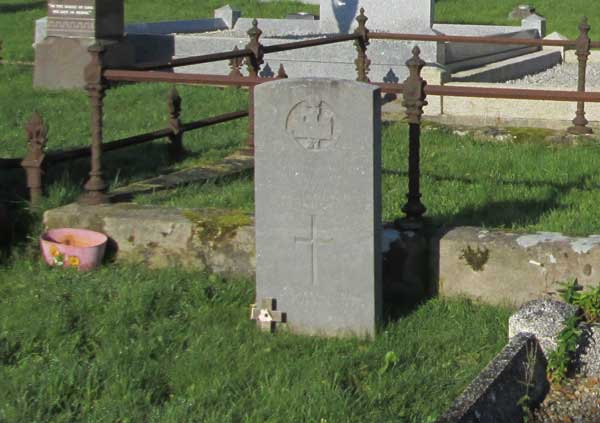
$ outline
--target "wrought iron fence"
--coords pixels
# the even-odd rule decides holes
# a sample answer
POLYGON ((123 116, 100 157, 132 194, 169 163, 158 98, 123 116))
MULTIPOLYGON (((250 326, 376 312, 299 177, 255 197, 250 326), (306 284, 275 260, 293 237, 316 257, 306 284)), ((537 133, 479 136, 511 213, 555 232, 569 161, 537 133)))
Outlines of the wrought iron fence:
POLYGON ((175 59, 165 62, 142 63, 126 69, 109 69, 102 65, 104 48, 100 42, 90 48, 92 60, 85 70, 86 88, 90 101, 92 119, 91 166, 90 177, 85 186, 86 193, 81 197, 81 201, 93 204, 108 201, 105 191, 106 185, 102 178, 101 157, 105 147, 103 143, 102 128, 103 99, 107 89, 115 82, 157 82, 246 87, 248 91, 248 150, 253 150, 254 113, 253 106, 253 88, 259 84, 287 76, 282 65, 275 79, 259 77, 265 54, 353 41, 357 52, 355 63, 358 81, 378 85, 383 93, 403 94, 409 128, 409 168, 408 199, 403 209, 406 216, 397 224, 412 227, 419 227, 426 209, 421 201, 420 184, 420 134, 422 117, 427 95, 489 98, 541 100, 577 102, 577 112, 569 132, 588 135, 591 131, 585 118, 585 102, 600 102, 600 93, 586 91, 586 70, 591 48, 600 48, 600 42, 592 42, 589 36, 590 27, 584 17, 579 26, 580 36, 575 40, 560 40, 432 35, 370 32, 365 24, 368 20, 362 8, 357 19, 358 26, 353 34, 331 35, 315 39, 265 46, 259 41, 262 33, 255 19, 248 33, 249 41, 245 48, 199 56, 175 59), (371 62, 367 53, 371 39, 440 42, 449 42, 543 46, 558 46, 575 49, 579 66, 577 91, 557 91, 526 89, 428 85, 420 75, 425 63, 421 58, 418 46, 413 51, 413 57, 406 62, 410 75, 403 83, 373 83, 368 78, 371 62), (229 59, 230 75, 186 74, 168 72, 177 67, 215 62, 229 59), (244 76, 240 70, 245 63, 248 75, 244 76))

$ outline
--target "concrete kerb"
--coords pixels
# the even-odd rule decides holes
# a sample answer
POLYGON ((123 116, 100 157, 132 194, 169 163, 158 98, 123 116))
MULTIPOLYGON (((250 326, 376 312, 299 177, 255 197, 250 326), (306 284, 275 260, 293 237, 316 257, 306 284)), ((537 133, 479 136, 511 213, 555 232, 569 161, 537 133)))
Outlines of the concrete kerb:
POLYGON ((522 333, 511 339, 506 346, 464 391, 443 416, 438 419, 436 423, 508 422, 521 422, 525 414, 520 402, 527 394, 530 399, 527 406, 534 408, 542 402, 549 390, 549 386, 546 377, 546 361, 534 335, 522 333))

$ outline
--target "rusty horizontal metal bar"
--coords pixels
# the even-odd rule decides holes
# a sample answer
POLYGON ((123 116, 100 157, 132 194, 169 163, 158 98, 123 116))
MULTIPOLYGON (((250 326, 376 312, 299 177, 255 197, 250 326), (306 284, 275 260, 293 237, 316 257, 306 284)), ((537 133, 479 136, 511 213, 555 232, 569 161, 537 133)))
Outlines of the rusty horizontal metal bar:
POLYGON ((187 84, 199 84, 223 86, 243 86, 248 87, 258 85, 262 83, 274 80, 274 78, 252 77, 245 77, 221 75, 203 74, 187 74, 167 72, 151 71, 121 70, 108 70, 104 72, 104 76, 107 80, 114 81, 143 82, 163 82, 187 84))
MULTIPOLYGON (((173 132, 169 129, 163 129, 159 130, 121 139, 106 143, 102 145, 102 151, 106 152, 115 150, 140 144, 162 138, 166 137, 173 132)), ((90 156, 90 147, 84 147, 62 152, 52 153, 47 156, 47 162, 56 163, 73 160, 80 158, 90 156)))
MULTIPOLYGON (((452 42, 484 44, 524 45, 539 46, 550 46, 571 47, 575 46, 576 40, 552 40, 502 37, 487 37, 465 36, 434 35, 418 34, 394 33, 372 32, 368 35, 370 39, 392 40, 417 41, 452 42)), ((596 47, 600 47, 600 43, 591 43, 596 45, 596 47)))
MULTIPOLYGON (((168 128, 167 128, 117 140, 103 144, 102 151, 106 152, 128 147, 140 144, 169 136, 173 131, 168 128)), ((248 116, 248 111, 236 111, 183 124, 181 130, 185 132, 246 117, 248 116)), ((90 156, 90 147, 84 147, 62 152, 50 153, 46 156, 46 163, 57 163, 90 156)), ((22 159, 0 159, 0 169, 12 169, 21 168, 21 163, 22 159)))
POLYGON ((192 122, 183 124, 181 128, 182 132, 186 132, 204 127, 226 122, 246 117, 248 116, 248 111, 238 111, 236 112, 232 112, 213 117, 192 122))
MULTIPOLYGON (((102 145, 102 151, 106 152, 128 147, 140 144, 162 138, 168 137, 173 131, 169 128, 165 128, 159 130, 137 135, 106 143, 102 145)), ((237 111, 228 113, 187 123, 182 125, 182 131, 185 132, 204 127, 226 122, 248 116, 248 111, 237 111)), ((47 160, 54 163, 85 157, 90 155, 90 147, 84 147, 77 149, 48 155, 47 160)))
POLYGON ((335 35, 330 35, 324 38, 300 41, 266 46, 262 47, 265 53, 272 53, 292 50, 325 45, 349 41, 354 41, 362 36, 355 34, 337 34, 335 35))
MULTIPOLYGON (((159 70, 185 66, 201 64, 249 56, 254 53, 249 49, 245 48, 240 50, 233 50, 224 52, 174 59, 167 62, 151 62, 139 64, 125 69, 136 70, 159 70)), ((339 35, 331 35, 324 38, 286 43, 268 46, 264 46, 264 53, 270 53, 311 47, 355 40, 361 36, 353 34, 341 34, 339 35)))
POLYGON ((0 169, 10 169, 21 168, 21 163, 22 159, 0 159, 0 169))
MULTIPOLYGON (((587 92, 540 90, 508 88, 499 88, 426 85, 426 94, 431 95, 462 97, 495 98, 508 99, 527 99, 531 100, 600 102, 600 92, 587 92)), ((274 80, 274 78, 232 77, 222 75, 178 74, 163 72, 125 71, 110 70, 105 72, 105 78, 116 81, 188 83, 227 86, 245 86, 250 87, 274 80)), ((392 93, 402 93, 404 85, 400 84, 373 83, 381 88, 383 92, 392 93)))
MULTIPOLYGON (((600 92, 589 92, 542 90, 511 88, 499 88, 477 87, 428 85, 424 89, 427 95, 455 97, 489 98, 525 100, 562 101, 575 102, 579 101, 590 102, 600 102, 600 92)), ((383 92, 401 94, 403 91, 403 84, 372 83, 381 88, 383 92)))
POLYGON ((239 50, 234 50, 226 52, 215 53, 203 55, 174 59, 167 62, 151 62, 139 64, 126 69, 137 70, 156 70, 167 69, 184 66, 200 64, 232 59, 241 57, 245 57, 253 53, 248 49, 243 49, 239 50))

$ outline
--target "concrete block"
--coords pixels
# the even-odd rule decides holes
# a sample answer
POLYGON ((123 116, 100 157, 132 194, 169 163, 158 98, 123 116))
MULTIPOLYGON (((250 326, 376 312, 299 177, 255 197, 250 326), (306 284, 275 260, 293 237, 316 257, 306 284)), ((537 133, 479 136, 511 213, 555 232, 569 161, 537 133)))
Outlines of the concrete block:
POLYGON ((521 25, 523 28, 536 30, 539 38, 544 38, 546 35, 546 18, 543 17, 536 14, 532 14, 525 18, 521 21, 521 25))
POLYGON ((241 11, 234 9, 228 4, 214 10, 214 18, 222 20, 226 25, 228 29, 233 29, 237 21, 241 16, 241 11))
POLYGON ((458 227, 440 232, 435 238, 432 246, 434 265, 440 295, 449 296, 463 295, 493 304, 510 303, 516 305, 521 305, 529 301, 557 294, 558 283, 577 277, 582 287, 597 283, 600 270, 600 236, 593 236, 582 238, 574 238, 555 233, 518 234, 498 231, 489 231, 474 227, 458 227))
POLYGON ((229 277, 248 277, 254 275, 255 263, 255 254, 252 216, 237 212, 222 210, 182 210, 171 208, 130 204, 119 204, 99 206, 87 206, 73 204, 45 212, 43 221, 47 229, 64 227, 85 228, 103 232, 110 237, 110 248, 116 260, 129 263, 141 263, 156 268, 171 266, 179 266, 212 272, 229 277))

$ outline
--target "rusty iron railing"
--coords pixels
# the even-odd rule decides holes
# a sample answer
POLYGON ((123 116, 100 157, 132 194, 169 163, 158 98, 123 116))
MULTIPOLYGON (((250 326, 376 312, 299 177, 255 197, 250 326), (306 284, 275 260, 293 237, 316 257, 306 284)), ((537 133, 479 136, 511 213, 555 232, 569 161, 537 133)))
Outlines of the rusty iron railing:
MULTIPOLYGON (((43 196, 43 176, 47 166, 91 156, 92 152, 88 146, 64 151, 46 153, 45 149, 48 141, 48 128, 41 116, 37 112, 32 115, 25 128, 28 140, 27 153, 24 159, 0 159, 0 169, 14 169, 23 168, 26 173, 26 178, 31 205, 37 205, 43 196)), ((176 89, 172 87, 168 96, 169 120, 169 127, 108 142, 101 145, 102 153, 109 152, 164 138, 169 139, 169 155, 172 160, 178 160, 186 153, 183 144, 183 134, 190 131, 243 118, 248 116, 248 111, 237 111, 186 123, 182 123, 180 119, 181 107, 181 98, 176 89)))
MULTIPOLYGON (((592 42, 589 37, 590 28, 585 17, 579 26, 580 34, 577 40, 552 40, 496 37, 477 37, 370 32, 366 26, 367 18, 362 8, 357 19, 358 25, 354 33, 345 35, 332 35, 316 39, 265 46, 260 43, 261 32, 255 19, 248 33, 249 42, 243 49, 235 48, 231 51, 171 60, 167 62, 142 64, 124 69, 108 69, 102 66, 101 53, 91 48, 92 56, 97 55, 86 74, 87 88, 92 109, 92 169, 86 189, 86 197, 98 202, 106 201, 106 197, 102 195, 101 170, 99 166, 102 149, 102 101, 104 92, 113 82, 159 82, 244 87, 248 88, 248 134, 247 147, 250 151, 254 148, 253 135, 254 127, 253 92, 256 85, 287 76, 283 65, 275 78, 259 77, 265 54, 350 41, 354 42, 358 54, 355 62, 358 81, 368 82, 380 87, 382 92, 403 94, 409 128, 409 175, 407 202, 403 208, 406 217, 397 221, 398 226, 415 228, 420 226, 426 209, 421 201, 420 184, 420 137, 421 119, 427 95, 489 98, 543 100, 577 102, 577 113, 569 132, 579 134, 591 133, 585 115, 585 102, 600 102, 600 93, 586 92, 585 76, 591 48, 600 48, 600 42, 592 42), (404 83, 396 84, 370 82, 368 75, 371 63, 366 51, 372 39, 412 41, 541 46, 558 46, 568 48, 575 48, 578 59, 579 75, 577 91, 559 91, 507 88, 499 88, 429 85, 420 76, 425 63, 420 57, 419 48, 413 49, 413 57, 405 63, 411 73, 404 83), (165 71, 176 67, 209 63, 228 59, 230 70, 229 75, 183 74, 165 71), (248 76, 242 75, 241 68, 245 63, 248 76)), ((175 134, 179 127, 177 122, 178 116, 176 106, 171 114, 172 133, 175 134)))

